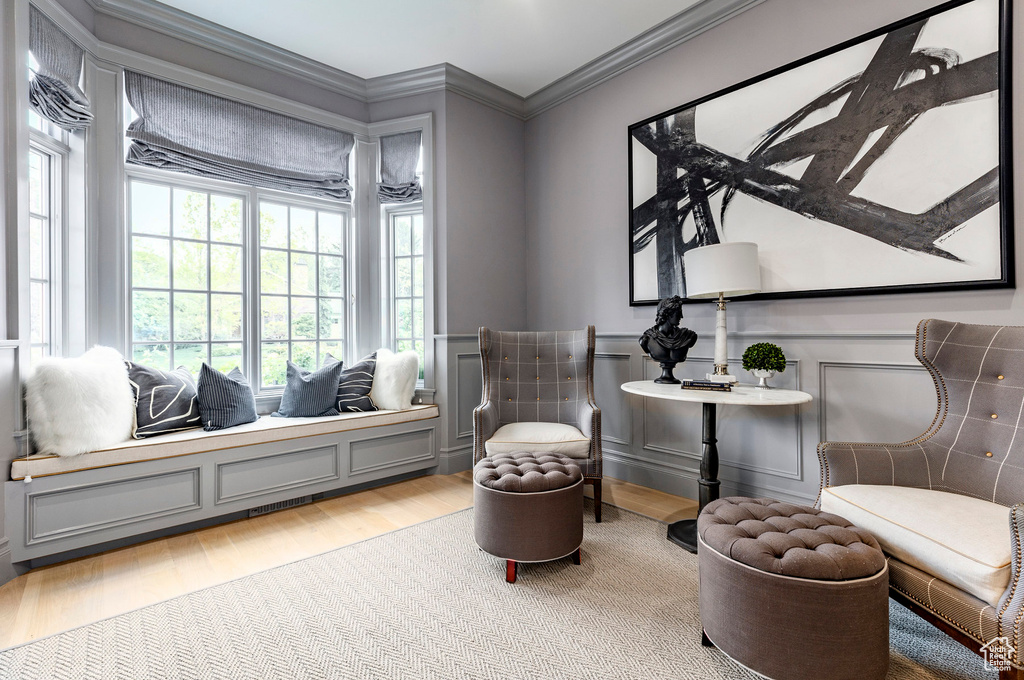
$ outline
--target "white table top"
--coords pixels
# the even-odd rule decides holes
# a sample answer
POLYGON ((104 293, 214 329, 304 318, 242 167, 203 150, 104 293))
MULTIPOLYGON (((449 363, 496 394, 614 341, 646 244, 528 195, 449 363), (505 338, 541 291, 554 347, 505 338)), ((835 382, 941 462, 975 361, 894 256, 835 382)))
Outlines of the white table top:
POLYGON ((813 400, 811 395, 801 391, 775 388, 767 389, 759 389, 752 385, 733 384, 731 392, 705 390, 683 389, 678 385, 658 384, 651 380, 627 382, 621 385, 621 389, 629 393, 655 398, 688 402, 759 406, 788 405, 807 403, 813 400))

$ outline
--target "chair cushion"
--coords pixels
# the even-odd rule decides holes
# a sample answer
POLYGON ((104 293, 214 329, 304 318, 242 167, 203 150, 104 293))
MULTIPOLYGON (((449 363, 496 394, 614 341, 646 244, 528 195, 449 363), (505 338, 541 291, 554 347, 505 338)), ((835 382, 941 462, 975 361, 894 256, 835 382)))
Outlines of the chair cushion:
POLYGON ((958 494, 917 488, 873 485, 845 485, 827 488, 822 492, 821 509, 840 515, 873 534, 884 551, 897 559, 926 572, 994 606, 1005 592, 1010 578, 1011 542, 1009 524, 1009 507, 958 494))
POLYGON ((520 422, 502 425, 485 444, 485 450, 488 455, 516 452, 526 450, 538 453, 558 453, 575 459, 585 459, 589 457, 591 443, 589 438, 585 437, 579 429, 567 424, 544 422, 520 422))

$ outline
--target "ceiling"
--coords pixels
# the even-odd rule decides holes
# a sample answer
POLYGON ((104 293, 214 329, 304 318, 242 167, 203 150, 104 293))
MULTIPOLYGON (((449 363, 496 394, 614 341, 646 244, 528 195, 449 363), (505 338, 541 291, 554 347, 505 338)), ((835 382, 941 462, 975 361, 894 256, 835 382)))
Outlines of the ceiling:
POLYGON ((446 62, 470 72, 524 98, 702 0, 288 0, 160 0, 163 4, 366 79, 430 66, 446 62))

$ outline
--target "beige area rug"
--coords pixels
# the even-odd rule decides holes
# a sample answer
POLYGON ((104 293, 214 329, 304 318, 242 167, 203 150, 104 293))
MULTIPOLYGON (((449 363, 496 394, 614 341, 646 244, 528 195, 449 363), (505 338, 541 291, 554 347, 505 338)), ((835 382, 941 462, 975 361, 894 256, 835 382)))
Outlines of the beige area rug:
MULTIPOLYGON (((265 680, 269 679, 580 678, 723 680, 755 678, 715 650, 700 646, 697 558, 665 540, 665 524, 606 505, 603 524, 595 524, 588 506, 582 566, 574 566, 569 559, 540 565, 523 565, 516 585, 504 582, 504 563, 478 550, 472 538, 472 510, 467 510, 0 652, 0 679, 127 678, 265 680)), ((988 680, 980 659, 898 605, 893 605, 890 679, 930 678, 988 680)))

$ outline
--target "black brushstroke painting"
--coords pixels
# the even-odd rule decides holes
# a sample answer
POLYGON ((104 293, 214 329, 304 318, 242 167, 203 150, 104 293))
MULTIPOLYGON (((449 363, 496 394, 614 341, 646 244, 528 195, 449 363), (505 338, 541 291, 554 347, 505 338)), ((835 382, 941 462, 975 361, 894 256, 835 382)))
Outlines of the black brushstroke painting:
POLYGON ((632 293, 634 256, 646 248, 656 248, 658 298, 685 293, 682 256, 688 249, 721 242, 734 199, 740 194, 833 228, 837 226, 896 249, 960 263, 961 257, 944 247, 943 240, 967 221, 994 206, 1000 207, 1002 276, 995 280, 962 282, 924 281, 919 285, 886 285, 866 279, 862 288, 776 292, 761 297, 783 297, 963 287, 1013 286, 1010 247, 1009 155, 1008 36, 1010 0, 1000 0, 999 50, 965 60, 951 48, 916 47, 930 17, 968 4, 993 0, 957 0, 683 107, 630 127, 630 201, 633 206, 633 139, 656 156, 655 194, 631 209, 631 304, 654 304, 657 299, 637 300, 632 293), (998 95, 1000 123, 992 135, 1001 162, 920 213, 905 212, 855 195, 854 191, 872 168, 924 113, 945 106, 998 95), (803 104, 794 101, 794 112, 763 133, 746 158, 738 158, 701 143, 695 119, 700 104, 881 36, 878 46, 864 69, 803 104), (773 168, 810 160, 798 180, 773 168), (716 214, 709 199, 720 194, 721 208, 716 214), (830 118, 821 114, 829 107, 839 112, 830 118), (684 223, 690 224, 691 238, 684 238, 684 223))

